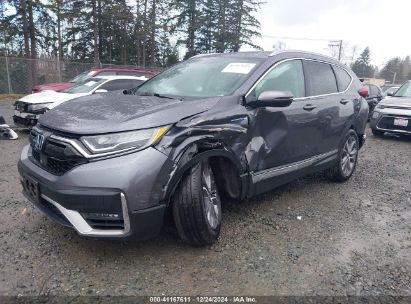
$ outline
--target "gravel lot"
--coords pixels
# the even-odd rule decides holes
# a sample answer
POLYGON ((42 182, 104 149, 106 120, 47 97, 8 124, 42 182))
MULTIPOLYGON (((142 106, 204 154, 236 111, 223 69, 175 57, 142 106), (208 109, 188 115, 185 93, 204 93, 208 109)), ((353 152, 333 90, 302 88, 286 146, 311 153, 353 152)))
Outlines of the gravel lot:
MULTIPOLYGON (((330 183, 320 174, 301 179, 256 198, 237 204, 224 204, 222 233, 218 243, 208 248, 194 248, 181 243, 174 233, 166 231, 156 239, 144 242, 122 242, 94 240, 78 236, 74 231, 60 226, 48 219, 22 197, 16 165, 21 149, 27 142, 27 132, 19 131, 18 141, 0 141, 0 295, 9 295, 239 295, 411 295, 411 139, 393 137, 377 138, 369 134, 367 144, 361 151, 357 171, 347 183, 341 184, 330 183)), ((12 110, 12 102, 1 101, 0 110, 10 124, 12 110)))

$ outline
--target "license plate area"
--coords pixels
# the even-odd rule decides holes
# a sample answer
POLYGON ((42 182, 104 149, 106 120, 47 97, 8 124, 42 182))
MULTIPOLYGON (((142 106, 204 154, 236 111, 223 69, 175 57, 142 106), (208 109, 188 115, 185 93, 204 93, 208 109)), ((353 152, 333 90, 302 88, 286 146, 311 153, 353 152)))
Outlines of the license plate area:
POLYGON ((396 126, 407 127, 408 125, 408 119, 400 118, 394 118, 394 125, 396 126))
POLYGON ((38 182, 32 178, 26 175, 22 177, 22 185, 25 192, 34 202, 38 203, 39 201, 40 194, 38 182))

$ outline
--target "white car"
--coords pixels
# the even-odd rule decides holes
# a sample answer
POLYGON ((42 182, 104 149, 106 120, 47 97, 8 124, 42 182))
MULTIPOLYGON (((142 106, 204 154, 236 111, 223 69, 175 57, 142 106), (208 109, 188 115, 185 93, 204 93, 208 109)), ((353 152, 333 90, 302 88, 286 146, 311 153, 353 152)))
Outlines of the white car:
POLYGON ((15 103, 15 109, 13 118, 15 125, 22 127, 33 127, 37 122, 40 115, 64 102, 80 97, 98 93, 105 93, 111 91, 121 90, 134 88, 150 78, 143 76, 139 77, 129 76, 99 76, 101 77, 90 78, 78 83, 71 87, 61 92, 51 91, 45 91, 24 96, 15 103))

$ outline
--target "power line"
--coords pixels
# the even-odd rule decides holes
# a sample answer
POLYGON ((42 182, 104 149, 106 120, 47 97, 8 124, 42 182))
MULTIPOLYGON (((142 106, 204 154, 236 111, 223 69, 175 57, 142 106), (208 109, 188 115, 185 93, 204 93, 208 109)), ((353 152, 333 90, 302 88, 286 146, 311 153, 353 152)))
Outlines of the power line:
POLYGON ((333 41, 339 41, 341 40, 334 39, 316 38, 308 38, 296 37, 282 36, 264 35, 264 34, 260 37, 267 38, 279 39, 292 40, 297 40, 314 41, 328 41, 326 42, 333 41))

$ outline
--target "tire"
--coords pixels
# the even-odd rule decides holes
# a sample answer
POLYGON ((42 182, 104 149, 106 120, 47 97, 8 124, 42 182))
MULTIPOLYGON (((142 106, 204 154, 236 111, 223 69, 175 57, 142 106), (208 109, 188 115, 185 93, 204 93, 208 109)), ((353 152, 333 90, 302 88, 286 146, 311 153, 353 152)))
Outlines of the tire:
POLYGON ((172 198, 173 216, 177 231, 180 237, 183 241, 192 245, 210 245, 216 242, 219 236, 221 224, 221 202, 214 176, 208 159, 200 162, 191 168, 187 174, 181 180, 172 198))
POLYGON ((331 180, 337 182, 345 182, 351 177, 354 172, 356 168, 358 158, 359 144, 358 136, 354 130, 349 130, 343 140, 340 146, 338 154, 338 161, 336 165, 332 168, 326 171, 326 176, 331 180))
POLYGON ((374 136, 381 137, 384 135, 384 131, 373 129, 371 129, 372 132, 374 136))

